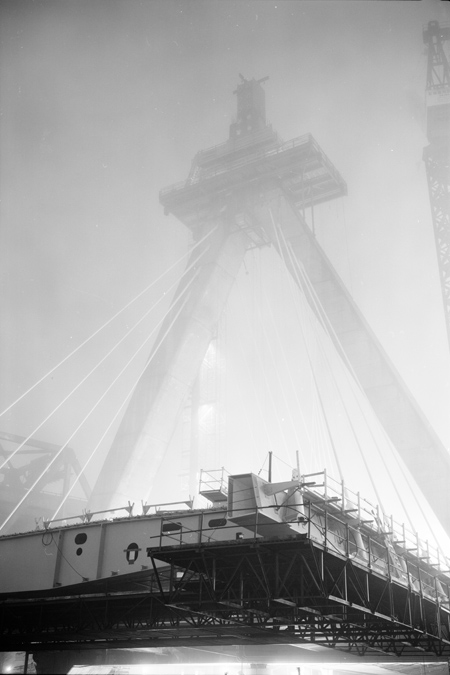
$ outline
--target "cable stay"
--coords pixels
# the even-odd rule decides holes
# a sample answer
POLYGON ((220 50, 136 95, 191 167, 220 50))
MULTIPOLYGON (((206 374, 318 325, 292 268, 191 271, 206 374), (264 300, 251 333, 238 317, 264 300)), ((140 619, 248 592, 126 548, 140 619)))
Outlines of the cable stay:
MULTIPOLYGON (((91 415, 138 354, 148 343, 150 339, 157 329, 163 322, 174 307, 172 305, 163 317, 145 339, 140 346, 103 393, 88 413, 49 463, 13 510, 0 526, 0 532, 21 506, 51 466, 67 446, 79 430, 91 415)), ((147 362, 138 379, 135 385, 147 368, 157 352, 188 300, 189 295, 180 306, 163 337, 153 352, 151 357, 147 362)), ((183 290, 184 293, 188 290, 190 285, 197 275, 196 272, 183 290)), ((179 294, 176 302, 180 301, 181 295, 179 294)))
MULTIPOLYGON (((154 348, 149 359, 141 370, 122 402, 104 431, 100 439, 77 475, 73 483, 50 520, 54 520, 70 495, 73 489, 85 471, 101 444, 133 393, 139 381, 157 353, 164 340, 167 336, 176 320, 187 302, 188 297, 177 312, 158 344, 154 348)), ((137 354, 147 343, 151 335, 149 335, 125 366, 125 369, 137 355, 137 354)), ((169 313, 168 311, 165 316, 160 321, 152 333, 163 323, 169 313)), ((174 309, 172 305, 171 310, 174 309)), ((123 372, 122 370, 119 377, 123 372)))
MULTIPOLYGON (((342 469, 340 464, 338 455, 328 423, 325 413, 322 399, 320 393, 311 356, 311 351, 308 347, 308 341, 306 338, 304 328, 304 323, 301 316, 297 313, 298 322, 306 349, 310 368, 310 372, 312 377, 316 394, 318 398, 324 421, 325 422, 329 438, 340 477, 342 478, 342 469)), ((278 246, 285 269, 288 270, 283 249, 280 245, 279 230, 274 221, 272 212, 270 209, 270 213, 277 241, 278 246)), ((294 295, 294 287, 292 282, 292 278, 289 274, 289 287, 291 290, 292 295, 294 295)), ((297 310, 297 305, 294 301, 294 305, 297 310)), ((303 288, 300 284, 298 288, 303 288)), ((282 235, 281 229, 280 234, 282 235)))
MULTIPOLYGON (((25 499, 39 483, 52 464, 56 461, 71 440, 91 414, 115 383, 119 377, 123 374, 135 357, 148 342, 157 329, 173 309, 175 305, 188 290, 198 274, 198 270, 196 270, 184 287, 178 298, 174 301, 165 314, 158 322, 151 332, 119 374, 113 381, 75 431, 54 456, 27 492, 23 499, 16 507, 0 527, 0 531, 14 514, 25 499)), ((161 301, 161 297, 127 332, 105 356, 100 361, 78 384, 52 412, 7 458, 0 467, 1 470, 9 462, 43 425, 63 404, 87 379, 116 348, 146 317, 161 301)), ((181 278, 190 272, 196 265, 198 261, 202 256, 199 256, 184 272, 181 278)), ((177 280, 170 288, 178 283, 177 280)), ((146 367, 148 367, 150 361, 148 361, 146 367)))
MULTIPOLYGON (((408 475, 401 466, 393 445, 386 432, 381 426, 373 415, 370 423, 367 416, 366 407, 362 407, 361 398, 365 401, 366 397, 342 349, 339 354, 344 357, 347 368, 341 369, 351 388, 355 401, 364 420, 385 471, 393 487, 394 491, 408 521, 413 529, 410 512, 405 503, 401 493, 388 468, 384 454, 374 434, 373 425, 382 433, 384 444, 390 455, 394 457, 406 481, 412 496, 417 505, 426 524, 439 548, 440 542, 423 508, 423 503, 417 498, 417 488, 413 489, 408 475), (356 395, 355 385, 358 392, 356 395)), ((290 269, 294 268, 299 277, 297 282, 300 289, 308 288, 309 296, 312 300, 319 316, 321 325, 326 335, 336 344, 337 337, 333 332, 325 313, 307 275, 285 240, 282 247, 278 242, 279 251, 288 270, 284 256, 284 251, 288 251, 289 255, 290 269)), ((346 411, 347 419, 357 444, 358 450, 365 467, 378 501, 383 511, 382 500, 371 473, 364 451, 352 422, 347 402, 341 392, 336 377, 333 373, 329 359, 326 358, 328 369, 332 376, 335 387, 339 394, 346 411)), ((322 331, 316 331, 316 345, 323 339, 322 331)), ((276 233, 283 237, 281 229, 276 227, 274 223, 276 233)), ((328 423, 324 410, 323 419, 328 429, 328 423)), ((331 433, 329 429, 329 438, 332 439, 331 433)), ((309 309, 307 304, 305 310, 309 309)))
MULTIPOLYGON (((385 430, 371 411, 370 406, 363 407, 361 403, 361 399, 366 401, 366 396, 346 357, 346 364, 349 368, 342 371, 348 382, 353 388, 356 386, 358 393, 358 397, 353 389, 354 397, 360 411, 366 421, 368 429, 385 470, 394 488, 395 493, 410 525, 414 529, 411 519, 410 511, 406 506, 403 499, 402 494, 397 485, 392 479, 385 457, 376 440, 374 434, 374 425, 381 432, 385 446, 397 463, 401 470, 401 476, 407 477, 407 472, 406 467, 400 465, 400 459, 392 443, 385 430), (366 418, 369 413, 372 418, 372 423, 366 418)), ((438 546, 440 538, 436 534, 423 508, 423 501, 418 500, 417 491, 417 486, 414 490, 409 479, 408 486, 411 491, 412 496, 419 509, 421 514, 430 530, 438 546)), ((298 270, 302 274, 304 282, 310 286, 311 294, 314 298, 318 305, 320 302, 304 270, 298 264, 298 270)), ((351 418, 349 415, 349 421, 351 424, 351 418)), ((336 341, 338 336, 334 336, 336 341)))
MULTIPOLYGON (((274 369, 275 374, 281 390, 282 398, 294 432, 297 448, 301 448, 301 444, 297 428, 293 418, 293 410, 289 404, 285 386, 281 378, 274 353, 272 347, 272 342, 269 338, 265 329, 264 321, 262 322, 263 330, 263 335, 265 339, 274 369)), ((271 303, 266 303, 267 311, 278 342, 279 350, 287 367, 288 375, 298 402, 298 397, 296 393, 296 388, 293 381, 291 369, 289 366, 284 345, 281 340, 275 319, 271 303)), ((309 441, 310 443, 310 437, 304 417, 301 404, 296 411, 300 413, 300 418, 304 426, 309 441)), ((261 303, 261 312, 264 306, 261 303)))
MULTIPOLYGON (((26 438, 8 457, 0 466, 0 471, 15 456, 42 427, 82 385, 106 360, 144 320, 164 299, 165 296, 163 294, 144 314, 115 344, 100 360, 63 399, 49 414, 26 438)), ((181 279, 193 269, 207 250, 206 248, 201 255, 184 271, 180 278, 181 279)), ((178 278, 167 290, 173 289, 179 282, 178 278)), ((187 289, 191 283, 191 279, 186 287, 187 289)))
POLYGON ((117 312, 93 333, 53 367, 43 376, 24 392, 14 401, 0 413, 0 418, 4 415, 52 374, 91 341, 95 337, 131 306, 148 291, 152 288, 171 271, 194 252, 217 228, 215 227, 210 230, 207 234, 192 246, 189 250, 173 263, 160 275, 117 312))
MULTIPOLYGON (((314 454, 311 459, 317 463, 322 456, 326 467, 332 463, 343 482, 345 473, 340 456, 340 445, 334 439, 334 432, 327 413, 328 398, 333 391, 340 400, 347 424, 357 451, 381 510, 386 514, 382 496, 370 464, 374 459, 372 446, 412 529, 412 515, 406 507, 404 495, 387 464, 386 450, 393 456, 407 486, 422 516, 438 546, 439 542, 423 505, 412 486, 409 474, 405 471, 385 430, 367 407, 365 394, 343 350, 339 350, 331 356, 330 349, 332 343, 335 347, 338 340, 316 293, 306 273, 270 212, 283 271, 293 302, 296 320, 300 330, 307 360, 311 390, 312 408, 310 429, 306 421, 292 371, 271 303, 256 302, 262 343, 258 345, 248 313, 246 318, 253 344, 253 348, 264 383, 268 402, 274 413, 284 451, 288 458, 292 450, 286 436, 286 427, 281 424, 276 402, 282 401, 291 425, 297 447, 302 448, 297 422, 301 422, 310 447, 314 454), (352 400, 356 406, 371 440, 370 447, 365 443, 353 420, 352 400), (288 404, 287 382, 280 375, 277 359, 281 359, 286 369, 295 398, 297 409, 288 404), (265 356, 269 357, 270 368, 273 372, 280 392, 280 398, 276 400, 269 382, 265 356), (268 334, 268 328, 276 338, 276 348, 268 334), (262 319, 263 315, 270 320, 267 327, 262 319), (347 387, 343 387, 342 376, 347 387)), ((5 526, 71 440, 150 338, 149 335, 114 381, 109 386, 67 441, 37 479, 27 493, 0 527, 0 531, 5 526)), ((161 297, 133 326, 33 432, 3 463, 0 468, 4 467, 12 458, 43 425, 109 356, 161 301, 161 297)), ((128 400, 147 366, 148 362, 113 416, 98 442, 64 496, 53 517, 59 513, 128 400)), ((266 436, 270 438, 265 412, 262 408, 261 391, 250 378, 255 390, 255 399, 266 436)), ((256 438, 245 405, 242 407, 256 447, 256 438)), ((206 250, 186 269, 180 279, 191 272, 206 250)), ((172 306, 157 325, 167 318, 172 306)), ((195 274, 184 289, 187 290, 194 279, 195 274)), ((206 235, 196 246, 205 241, 206 235)), ((72 354, 81 349, 81 344, 72 354)), ((126 306, 142 295, 144 291, 126 306)))
MULTIPOLYGON (((277 408, 273 393, 272 387, 269 384, 267 377, 267 370, 264 366, 263 359, 256 343, 255 338, 254 340, 255 352, 257 355, 268 393, 271 406, 274 411, 281 438, 286 452, 286 456, 289 457, 291 453, 291 450, 287 441, 285 432, 279 418, 279 414, 276 414, 277 408)), ((268 338, 264 323, 261 316, 263 308, 259 302, 257 306, 260 308, 260 324, 262 328, 262 335, 272 363, 275 367, 274 370, 276 377, 281 389, 283 399, 286 405, 286 409, 288 409, 286 396, 284 386, 280 379, 278 369, 276 366, 276 360, 273 353, 271 342, 268 338)), ((300 446, 298 435, 294 425, 294 430, 297 441, 297 446, 300 446)), ((253 338, 255 337, 252 332, 253 338)))

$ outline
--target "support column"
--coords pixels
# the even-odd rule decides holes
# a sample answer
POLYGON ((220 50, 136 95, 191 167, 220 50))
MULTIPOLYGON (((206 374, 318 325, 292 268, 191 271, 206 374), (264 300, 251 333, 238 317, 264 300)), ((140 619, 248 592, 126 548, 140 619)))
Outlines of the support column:
MULTIPOLYGON (((248 245, 247 236, 230 221, 207 224, 212 229, 216 224, 216 229, 204 244, 205 254, 186 280, 181 282, 176 292, 171 311, 162 326, 146 370, 138 383, 96 484, 90 506, 91 510, 117 507, 137 499, 147 499, 150 495, 156 474, 173 434, 179 414, 197 376, 200 366, 216 329, 217 323, 239 270, 248 245), (188 300, 178 317, 176 316, 186 296, 188 300), (185 294, 186 286, 191 280, 190 290, 185 294)), ((197 250, 193 255, 194 260, 200 255, 197 250)))

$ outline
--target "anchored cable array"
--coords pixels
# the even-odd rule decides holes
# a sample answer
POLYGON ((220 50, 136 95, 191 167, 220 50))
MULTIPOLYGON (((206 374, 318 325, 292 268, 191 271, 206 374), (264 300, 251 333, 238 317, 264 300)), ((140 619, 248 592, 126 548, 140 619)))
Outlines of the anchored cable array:
MULTIPOLYGON (((103 392, 80 423, 49 461, 30 487, 0 526, 0 532, 10 520, 41 481, 50 468, 56 461, 115 384, 148 343, 162 323, 167 319, 180 299, 185 295, 198 275, 197 266, 207 251, 207 246, 186 268, 179 279, 172 283, 164 292, 125 333, 114 345, 58 404, 0 465, 0 471, 8 464, 45 424, 64 404, 98 369, 106 360, 144 320, 162 301, 168 292, 178 285, 182 278, 187 277, 188 281, 163 316, 141 343, 122 369, 103 392)), ((202 238, 183 256, 175 263, 169 266, 163 275, 150 284, 110 319, 31 387, 2 413, 3 414, 9 410, 40 384, 51 374, 84 346, 103 329, 119 316, 139 298, 185 258, 190 255, 211 236, 212 230, 202 238)), ((170 329, 188 300, 185 298, 181 307, 176 310, 175 318, 170 323, 159 343, 153 347, 151 359, 147 361, 129 392, 109 423, 100 440, 97 444, 82 468, 76 475, 75 480, 66 493, 55 514, 60 510, 98 449, 102 441, 118 416, 139 380, 166 337, 170 333, 170 329)))

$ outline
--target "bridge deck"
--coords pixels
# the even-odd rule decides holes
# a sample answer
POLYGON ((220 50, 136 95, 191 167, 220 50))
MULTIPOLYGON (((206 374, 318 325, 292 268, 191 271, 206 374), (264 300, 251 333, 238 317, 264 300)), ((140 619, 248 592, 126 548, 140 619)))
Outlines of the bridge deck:
POLYGON ((379 652, 409 659, 450 657, 449 610, 424 595, 325 547, 303 535, 296 535, 287 539, 242 540, 148 549, 147 554, 153 568, 132 575, 117 577, 41 592, 4 596, 1 600, 1 625, 3 649, 15 650, 81 647, 141 647, 234 644, 238 643, 307 644, 333 648, 373 658, 379 652), (167 564, 162 568, 156 566, 162 562, 167 564))

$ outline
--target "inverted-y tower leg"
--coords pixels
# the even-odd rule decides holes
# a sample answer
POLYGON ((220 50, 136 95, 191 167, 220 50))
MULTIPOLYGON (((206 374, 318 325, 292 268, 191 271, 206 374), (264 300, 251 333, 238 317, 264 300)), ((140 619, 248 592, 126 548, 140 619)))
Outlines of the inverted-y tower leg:
POLYGON ((274 189, 263 203, 253 205, 253 216, 255 223, 265 231, 268 238, 286 262, 289 270, 296 282, 301 285, 307 300, 321 323, 332 327, 331 337, 337 350, 354 372, 379 420, 445 529, 450 533, 450 455, 428 422, 342 282, 302 216, 282 191, 274 189), (303 285, 296 271, 295 260, 305 268, 311 287, 303 285), (280 227, 283 234, 283 242, 275 233, 274 222, 280 227), (286 241, 294 258, 290 258, 284 243, 286 241))
MULTIPOLYGON (((229 222, 210 222, 197 232, 199 240, 207 230, 215 228, 203 245, 204 254, 189 277, 181 282, 174 297, 173 308, 160 330, 149 363, 134 392, 95 486, 90 504, 90 510, 120 507, 131 501, 148 498, 159 466, 172 437, 178 417, 195 380, 244 257, 248 244, 247 236, 229 222), (186 286, 190 282, 190 287, 186 295, 186 286), (182 305, 180 315, 176 316, 182 305), (187 301, 183 307, 185 296, 187 301)), ((193 254, 188 266, 200 255, 198 249, 193 254)))

